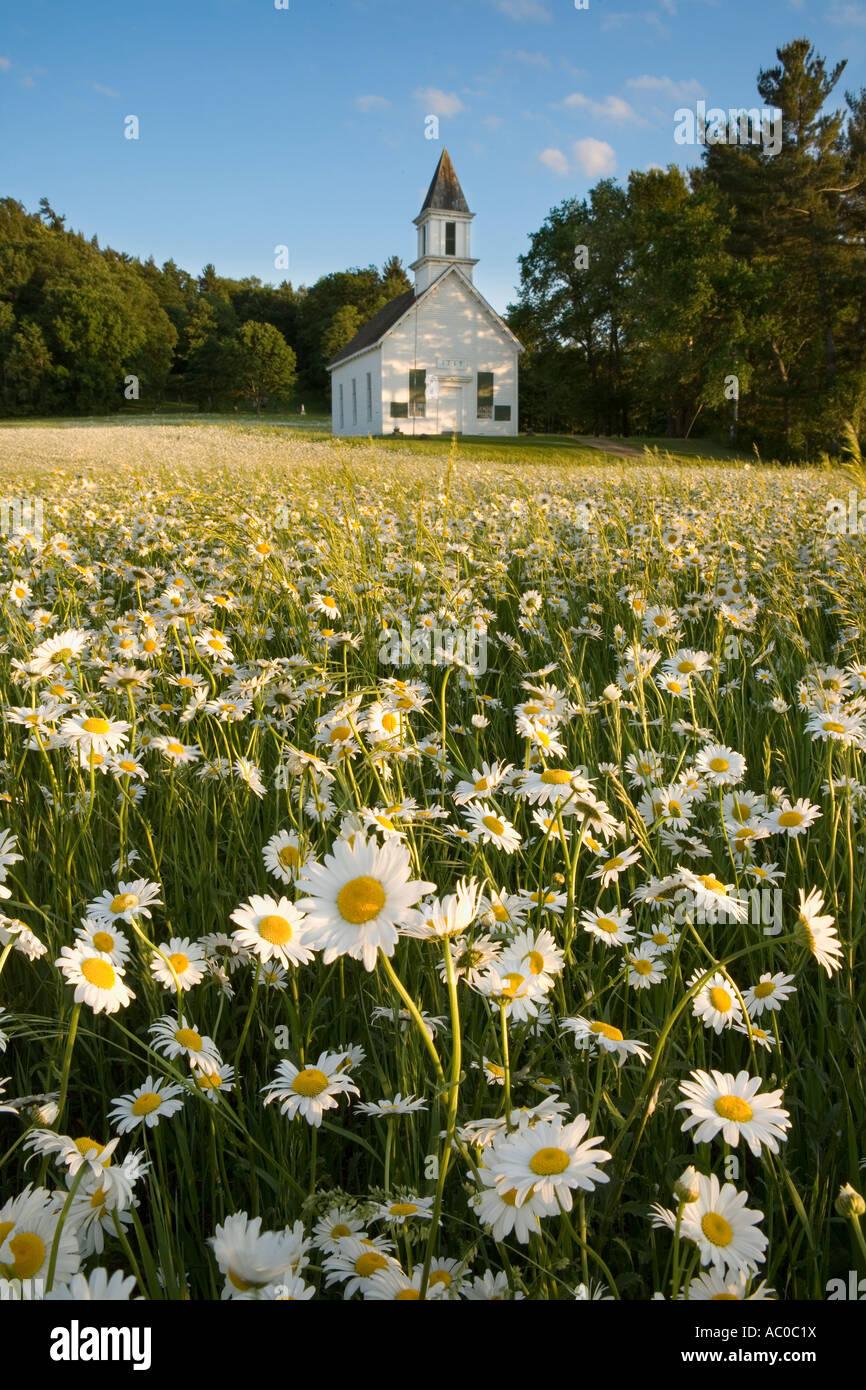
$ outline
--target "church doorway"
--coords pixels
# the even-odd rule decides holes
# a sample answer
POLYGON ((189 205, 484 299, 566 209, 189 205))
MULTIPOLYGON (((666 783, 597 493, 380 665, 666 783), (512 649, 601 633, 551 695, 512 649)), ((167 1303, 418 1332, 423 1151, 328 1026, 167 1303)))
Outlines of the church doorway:
POLYGON ((462 386, 443 382, 440 386, 437 404, 437 429, 439 433, 461 433, 463 429, 463 397, 462 386))

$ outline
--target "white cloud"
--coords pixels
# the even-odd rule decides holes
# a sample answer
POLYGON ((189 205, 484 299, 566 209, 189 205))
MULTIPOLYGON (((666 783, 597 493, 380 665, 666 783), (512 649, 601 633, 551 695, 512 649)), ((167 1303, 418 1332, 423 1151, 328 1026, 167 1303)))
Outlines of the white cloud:
POLYGON ((491 0, 492 4, 501 12, 513 20, 518 21, 535 20, 546 23, 551 21, 552 16, 546 6, 538 0, 491 0))
POLYGON ((484 126, 491 130, 497 130, 503 125, 503 119, 496 115, 490 115, 483 118, 482 123, 484 126))
POLYGON ((852 28, 859 28, 866 27, 866 6, 860 3, 843 3, 843 0, 833 0, 827 13, 827 17, 830 22, 842 26, 852 28))
POLYGON ((12 65, 11 60, 3 56, 0 56, 0 71, 8 72, 12 65))
POLYGON ((553 172, 561 176, 567 175, 569 171, 569 166, 568 161, 564 153, 560 150, 556 148, 547 148, 539 153, 539 161, 553 172))
POLYGON ((417 88, 412 95, 424 106, 426 112, 440 116, 450 117, 458 114, 466 109, 459 97, 454 93, 447 93, 437 88, 417 88))
POLYGON ((91 82, 91 90, 97 93, 108 97, 118 99, 120 94, 116 91, 112 89, 95 82, 91 82))
POLYGON ((658 77, 647 74, 627 80, 626 85, 636 91, 645 92, 668 99, 673 103, 687 102, 706 95, 705 89, 696 78, 677 81, 667 76, 658 77))
POLYGON ((578 168, 589 177, 604 176, 613 172, 617 163, 615 151, 607 142, 588 137, 575 142, 573 149, 574 159, 578 168))
POLYGON ((388 107, 390 103, 385 97, 375 94, 362 94, 355 98, 354 103, 357 109, 363 112, 368 112, 375 109, 380 109, 388 107))
POLYGON ((503 59, 521 63, 528 66, 547 68, 551 66, 550 59, 541 52, 531 52, 520 49, 511 51, 504 51, 501 55, 503 59))
POLYGON ((19 78, 19 86, 26 88, 32 88, 36 86, 35 81, 32 76, 26 75, 19 78))
POLYGON ((618 122, 623 121, 631 121, 637 124, 643 124, 642 119, 628 102, 614 95, 610 95, 600 102, 594 100, 581 93, 575 93, 565 98, 564 105, 576 109, 585 110, 595 117, 618 122))

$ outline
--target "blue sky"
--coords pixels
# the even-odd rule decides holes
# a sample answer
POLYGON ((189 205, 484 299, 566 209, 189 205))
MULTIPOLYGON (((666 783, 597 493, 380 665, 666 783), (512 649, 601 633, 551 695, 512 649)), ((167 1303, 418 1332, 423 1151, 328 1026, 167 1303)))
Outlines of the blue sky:
POLYGON ((804 35, 831 64, 849 58, 836 94, 866 85, 866 0, 590 0, 583 11, 570 0, 290 0, 283 10, 272 0, 3 0, 0 24, 0 193, 35 209, 42 194, 77 230, 134 255, 174 260, 195 274, 210 260, 221 274, 309 284, 326 271, 383 262, 391 253, 412 261, 417 213, 441 150, 447 144, 472 212, 477 285, 500 312, 515 295, 519 257, 552 207, 609 174, 625 180, 631 168, 697 163, 700 151, 674 143, 674 111, 702 99, 721 107, 756 105, 756 72, 775 63, 775 48, 804 35), (289 247, 289 271, 275 269, 275 246, 289 247), (139 140, 124 138, 125 118, 138 116, 139 140), (426 139, 429 115, 439 118, 439 139, 426 139))

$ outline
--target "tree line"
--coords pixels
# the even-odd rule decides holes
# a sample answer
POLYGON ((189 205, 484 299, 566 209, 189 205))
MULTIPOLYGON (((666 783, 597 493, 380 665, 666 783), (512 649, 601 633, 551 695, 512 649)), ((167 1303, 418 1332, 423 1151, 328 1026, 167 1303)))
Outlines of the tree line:
POLYGON ((0 199, 0 412, 6 415, 103 413, 123 408, 159 408, 169 402, 220 411, 241 405, 259 410, 306 398, 312 408, 327 409, 328 379, 325 364, 369 316, 410 285, 399 258, 392 256, 379 271, 375 266, 323 276, 310 288, 264 284, 257 276, 236 280, 219 276, 210 264, 196 277, 169 260, 159 267, 152 258, 143 262, 70 230, 44 197, 34 214, 14 199, 0 199))
POLYGON ((758 73, 757 88, 766 108, 781 112, 781 142, 742 141, 740 128, 708 133, 701 163, 684 174, 677 166, 631 173, 625 189, 612 180, 601 180, 584 200, 569 199, 554 208, 520 260, 520 295, 506 316, 527 349, 521 361, 521 421, 537 430, 650 436, 713 433, 779 457, 809 457, 838 449, 849 424, 861 435, 866 403, 866 89, 846 93, 841 107, 833 96, 846 63, 830 67, 805 38, 777 50, 777 64, 758 73))

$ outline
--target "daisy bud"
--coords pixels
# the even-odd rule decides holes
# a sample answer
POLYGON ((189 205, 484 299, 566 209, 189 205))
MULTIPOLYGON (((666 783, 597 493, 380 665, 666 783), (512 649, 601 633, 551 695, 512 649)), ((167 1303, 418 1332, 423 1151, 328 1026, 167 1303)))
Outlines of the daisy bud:
POLYGON ((602 697, 605 701, 612 703, 618 702, 622 697, 622 691, 615 684, 610 684, 604 689, 602 697))
POLYGON ((698 1181, 698 1176, 694 1167, 689 1165, 674 1184, 674 1194, 679 1201, 688 1204, 698 1200, 700 1193, 698 1181))
POLYGON ((852 1219, 861 1217, 866 1211, 866 1202, 861 1194, 855 1190, 850 1183, 846 1183, 840 1190, 835 1203, 836 1212, 843 1217, 852 1219))

